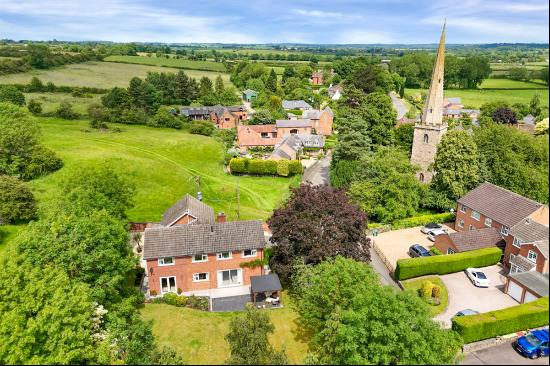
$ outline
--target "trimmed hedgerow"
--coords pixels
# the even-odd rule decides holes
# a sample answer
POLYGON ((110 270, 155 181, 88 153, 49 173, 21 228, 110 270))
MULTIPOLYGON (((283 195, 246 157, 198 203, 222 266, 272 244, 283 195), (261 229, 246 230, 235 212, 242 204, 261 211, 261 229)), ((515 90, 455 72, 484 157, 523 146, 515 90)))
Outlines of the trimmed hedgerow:
POLYGON ((452 318, 452 329, 461 335, 465 343, 470 343, 512 333, 523 330, 530 329, 546 325, 549 323, 549 304, 548 297, 544 297, 528 303, 499 310, 475 315, 458 317, 452 318))
POLYGON ((290 175, 297 174, 302 174, 303 171, 303 167, 300 161, 294 160, 290 160, 289 162, 288 160, 289 166, 289 173, 290 175))
POLYGON ((414 227, 418 226, 422 226, 432 222, 439 223, 451 222, 455 220, 455 213, 439 213, 441 214, 436 214, 416 216, 399 220, 392 223, 392 229, 401 229, 414 227))
POLYGON ((279 160, 277 163, 277 174, 281 176, 288 176, 289 174, 289 165, 287 160, 279 160))
POLYGON ((402 259, 398 260, 395 272, 395 279, 402 280, 417 277, 424 275, 437 274, 441 275, 444 274, 458 272, 470 267, 483 267, 495 264, 501 259, 502 252, 499 248, 493 247, 447 255, 440 255, 436 256, 402 259))
POLYGON ((229 162, 231 173, 236 174, 272 175, 287 176, 303 173, 303 167, 299 161, 278 160, 249 159, 247 158, 232 158, 229 162))

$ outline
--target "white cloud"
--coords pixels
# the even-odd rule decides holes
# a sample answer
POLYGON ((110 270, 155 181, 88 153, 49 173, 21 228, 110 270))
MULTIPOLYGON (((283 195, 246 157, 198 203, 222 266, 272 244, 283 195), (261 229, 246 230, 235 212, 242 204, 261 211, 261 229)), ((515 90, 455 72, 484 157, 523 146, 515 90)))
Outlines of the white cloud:
POLYGON ((396 41, 387 33, 380 32, 364 29, 356 29, 354 30, 345 31, 337 33, 337 31, 335 42, 345 44, 386 44, 391 43, 396 41))

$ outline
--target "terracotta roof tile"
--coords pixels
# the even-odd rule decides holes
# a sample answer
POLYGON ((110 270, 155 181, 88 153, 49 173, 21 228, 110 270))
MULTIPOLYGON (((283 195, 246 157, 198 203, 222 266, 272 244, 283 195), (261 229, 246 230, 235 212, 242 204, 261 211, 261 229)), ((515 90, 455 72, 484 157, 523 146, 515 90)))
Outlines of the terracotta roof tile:
POLYGON ((496 228, 484 228, 482 229, 469 231, 465 231, 448 234, 451 240, 460 252, 480 249, 498 246, 504 246, 504 241, 501 235, 496 228))

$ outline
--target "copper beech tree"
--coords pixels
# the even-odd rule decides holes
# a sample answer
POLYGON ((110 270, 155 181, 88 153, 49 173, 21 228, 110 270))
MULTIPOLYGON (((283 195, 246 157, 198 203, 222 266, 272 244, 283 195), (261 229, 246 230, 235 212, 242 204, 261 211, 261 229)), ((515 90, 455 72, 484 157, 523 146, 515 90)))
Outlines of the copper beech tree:
POLYGON ((273 254, 270 259, 271 268, 287 283, 293 273, 293 267, 296 262, 302 262, 308 264, 315 264, 325 259, 339 255, 366 262, 370 260, 370 240, 366 237, 367 216, 359 207, 351 203, 345 191, 325 186, 316 186, 302 185, 292 192, 291 196, 282 208, 276 209, 268 222, 273 234, 271 240, 276 246, 273 254))

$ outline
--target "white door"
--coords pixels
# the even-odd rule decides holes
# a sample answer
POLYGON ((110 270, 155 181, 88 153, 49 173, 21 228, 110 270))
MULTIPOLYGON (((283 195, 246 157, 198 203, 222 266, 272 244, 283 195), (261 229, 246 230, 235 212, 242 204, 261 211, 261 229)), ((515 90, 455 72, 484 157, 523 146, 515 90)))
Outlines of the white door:
POLYGON ((516 301, 521 302, 522 292, 523 294, 523 288, 515 283, 516 282, 509 281, 508 292, 507 292, 510 296, 516 300, 516 301))
POLYGON ((525 303, 527 303, 535 300, 539 297, 535 295, 528 291, 527 290, 525 295, 524 302, 525 303))
POLYGON ((226 270, 218 271, 218 288, 222 287, 235 286, 242 285, 243 282, 242 277, 242 269, 232 269, 230 270, 226 270))

